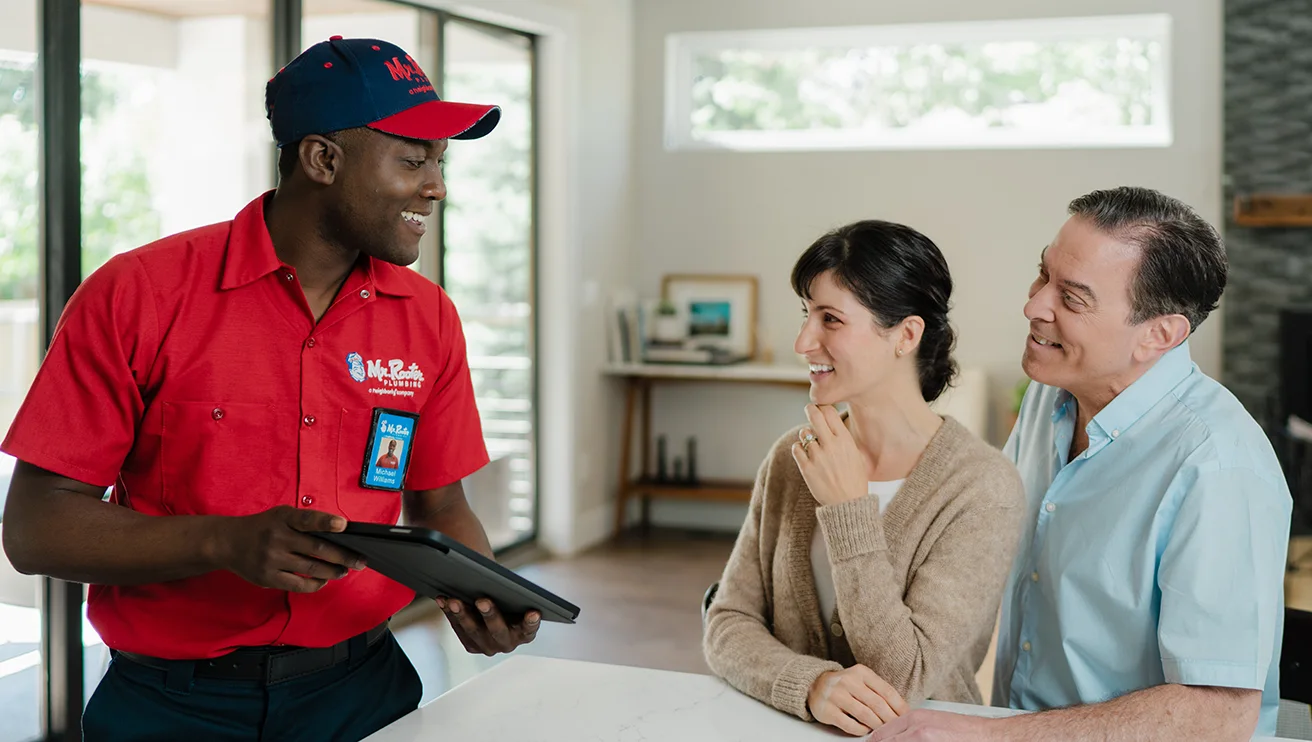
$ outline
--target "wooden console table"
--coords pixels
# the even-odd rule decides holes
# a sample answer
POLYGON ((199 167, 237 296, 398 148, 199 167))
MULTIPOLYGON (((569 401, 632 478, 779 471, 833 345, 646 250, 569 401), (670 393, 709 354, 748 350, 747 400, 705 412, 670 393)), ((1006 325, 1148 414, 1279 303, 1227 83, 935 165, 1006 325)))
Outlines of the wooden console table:
POLYGON ((633 496, 642 496, 642 527, 649 523, 649 499, 653 497, 740 502, 750 501, 753 481, 707 480, 690 483, 655 482, 651 475, 651 389, 658 383, 709 383, 757 384, 806 388, 810 385, 808 368, 799 363, 788 365, 753 363, 722 365, 624 363, 607 365, 602 371, 607 375, 624 379, 626 383, 626 402, 623 422, 615 521, 615 532, 618 536, 624 529, 627 504, 633 496), (635 478, 630 467, 635 419, 639 402, 641 406, 640 435, 641 439, 640 474, 635 478))

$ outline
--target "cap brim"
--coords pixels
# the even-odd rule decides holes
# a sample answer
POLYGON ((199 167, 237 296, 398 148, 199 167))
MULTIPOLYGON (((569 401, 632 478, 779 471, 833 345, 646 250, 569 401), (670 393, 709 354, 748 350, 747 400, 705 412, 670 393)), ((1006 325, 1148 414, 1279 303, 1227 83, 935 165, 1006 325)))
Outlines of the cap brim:
POLYGON ((495 128, 500 118, 500 110, 498 106, 439 101, 428 101, 400 113, 369 124, 369 128, 402 137, 423 140, 456 139, 475 139, 485 136, 495 128))

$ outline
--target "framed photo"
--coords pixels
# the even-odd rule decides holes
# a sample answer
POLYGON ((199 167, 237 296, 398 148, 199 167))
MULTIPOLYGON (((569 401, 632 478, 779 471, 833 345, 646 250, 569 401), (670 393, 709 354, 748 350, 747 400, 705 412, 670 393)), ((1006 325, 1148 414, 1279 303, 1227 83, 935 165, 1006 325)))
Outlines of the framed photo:
POLYGON ((734 356, 749 359, 756 356, 757 299, 758 285, 756 276, 675 274, 664 276, 662 283, 662 297, 674 304, 679 316, 686 324, 686 345, 693 347, 712 347, 728 352, 734 356))

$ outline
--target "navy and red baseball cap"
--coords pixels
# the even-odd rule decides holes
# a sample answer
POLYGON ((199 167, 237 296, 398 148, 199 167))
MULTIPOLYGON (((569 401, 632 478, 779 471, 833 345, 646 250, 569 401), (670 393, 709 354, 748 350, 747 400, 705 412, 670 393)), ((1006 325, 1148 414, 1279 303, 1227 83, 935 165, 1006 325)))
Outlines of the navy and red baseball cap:
POLYGON ((501 118, 499 106, 441 101, 428 77, 410 55, 394 44, 374 39, 350 39, 334 36, 305 50, 276 74, 266 86, 265 106, 278 147, 299 141, 306 136, 363 127, 406 138, 424 140, 481 138, 493 130, 501 118))

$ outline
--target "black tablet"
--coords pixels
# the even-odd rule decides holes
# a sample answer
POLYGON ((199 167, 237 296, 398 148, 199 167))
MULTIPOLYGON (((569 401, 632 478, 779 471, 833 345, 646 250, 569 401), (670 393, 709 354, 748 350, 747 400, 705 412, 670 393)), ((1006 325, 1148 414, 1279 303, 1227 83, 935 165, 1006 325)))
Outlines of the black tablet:
POLYGON ((545 621, 574 623, 579 613, 578 607, 439 532, 422 528, 350 522, 344 532, 318 532, 314 535, 357 552, 366 558, 367 566, 431 599, 441 596, 459 599, 472 608, 474 600, 485 597, 493 601, 508 620, 516 620, 529 610, 538 610, 545 621))

